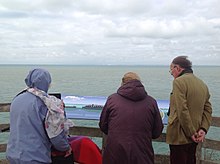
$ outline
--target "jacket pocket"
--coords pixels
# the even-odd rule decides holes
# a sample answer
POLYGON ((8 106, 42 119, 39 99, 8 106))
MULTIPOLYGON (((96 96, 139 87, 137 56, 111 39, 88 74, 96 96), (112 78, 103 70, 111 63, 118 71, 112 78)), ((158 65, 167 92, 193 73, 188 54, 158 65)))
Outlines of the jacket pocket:
POLYGON ((173 114, 169 116, 168 120, 168 124, 173 124, 173 123, 177 118, 177 113, 175 111, 173 114))

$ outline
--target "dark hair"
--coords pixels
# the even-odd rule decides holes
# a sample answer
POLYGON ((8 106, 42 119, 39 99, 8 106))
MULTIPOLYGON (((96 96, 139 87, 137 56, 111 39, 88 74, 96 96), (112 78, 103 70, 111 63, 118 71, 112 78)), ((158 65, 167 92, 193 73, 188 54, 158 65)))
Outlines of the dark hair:
POLYGON ((173 64, 178 65, 182 68, 187 69, 191 69, 192 67, 192 63, 189 59, 188 61, 188 56, 179 56, 175 58, 174 58, 172 62, 173 64))

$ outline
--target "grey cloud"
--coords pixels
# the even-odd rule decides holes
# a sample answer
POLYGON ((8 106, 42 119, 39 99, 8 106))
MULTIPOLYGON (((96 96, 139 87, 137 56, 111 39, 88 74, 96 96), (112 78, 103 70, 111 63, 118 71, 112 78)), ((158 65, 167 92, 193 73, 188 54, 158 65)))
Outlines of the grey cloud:
POLYGON ((58 0, 34 0, 30 2, 29 0, 0 0, 0 47, 1 51, 0 58, 0 62, 3 62, 2 56, 8 56, 4 62, 21 62, 30 63, 39 62, 43 59, 44 63, 77 64, 86 64, 90 63, 97 64, 150 64, 154 63, 167 64, 176 55, 189 55, 190 57, 199 56, 198 63, 220 63, 219 55, 220 43, 220 23, 218 1, 214 0, 201 1, 173 0, 166 1, 160 0, 124 0, 120 1, 114 0, 66 0, 62 1, 58 0), (14 55, 17 55, 19 59, 14 60, 14 55))
POLYGON ((7 19, 14 18, 18 19, 16 18, 23 18, 28 17, 28 14, 26 12, 18 11, 12 11, 14 12, 6 11, 0 11, 0 18, 6 18, 7 19))
POLYGON ((110 37, 141 37, 160 38, 169 38, 182 37, 189 36, 189 37, 201 35, 215 35, 220 32, 220 31, 216 29, 216 24, 214 24, 203 18, 194 18, 190 20, 156 20, 146 19, 132 20, 121 22, 121 24, 118 24, 114 22, 110 25, 106 31, 106 35, 110 37))

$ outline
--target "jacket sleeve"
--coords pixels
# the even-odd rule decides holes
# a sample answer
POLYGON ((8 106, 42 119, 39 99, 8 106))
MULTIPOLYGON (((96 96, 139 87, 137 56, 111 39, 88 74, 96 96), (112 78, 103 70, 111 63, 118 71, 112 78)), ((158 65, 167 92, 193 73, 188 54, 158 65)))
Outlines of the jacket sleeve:
POLYGON ((155 114, 154 118, 154 122, 152 135, 152 139, 154 139, 158 138, 161 134, 163 130, 164 126, 162 120, 158 107, 156 100, 155 102, 155 111, 154 115, 155 114))
POLYGON ((207 98, 204 106, 204 110, 202 118, 202 123, 200 128, 206 131, 207 134, 209 128, 211 124, 212 118, 212 106, 209 100, 210 96, 208 89, 207 90, 207 98))
POLYGON ((99 126, 102 132, 104 132, 107 136, 108 132, 108 121, 109 117, 108 119, 109 115, 109 109, 108 111, 109 105, 108 107, 109 102, 109 98, 108 98, 105 104, 101 113, 100 118, 99 126))
POLYGON ((62 131, 62 133, 57 136, 50 139, 50 140, 52 144, 55 149, 61 151, 65 151, 69 150, 70 146, 68 142, 67 137, 64 131, 62 131))

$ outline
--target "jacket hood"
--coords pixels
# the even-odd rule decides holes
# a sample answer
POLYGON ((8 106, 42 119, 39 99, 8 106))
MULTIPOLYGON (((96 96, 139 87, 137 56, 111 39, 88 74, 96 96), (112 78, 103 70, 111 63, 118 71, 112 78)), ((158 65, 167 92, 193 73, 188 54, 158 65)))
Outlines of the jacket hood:
POLYGON ((132 80, 123 85, 118 89, 117 93, 122 96, 133 101, 138 101, 142 100, 147 96, 147 92, 146 92, 144 87, 140 81, 138 80, 132 80))
POLYGON ((27 86, 31 88, 35 88, 45 91, 47 94, 47 92, 49 88, 49 86, 51 82, 51 77, 49 72, 43 69, 35 69, 31 70, 25 79, 25 82, 27 86))

